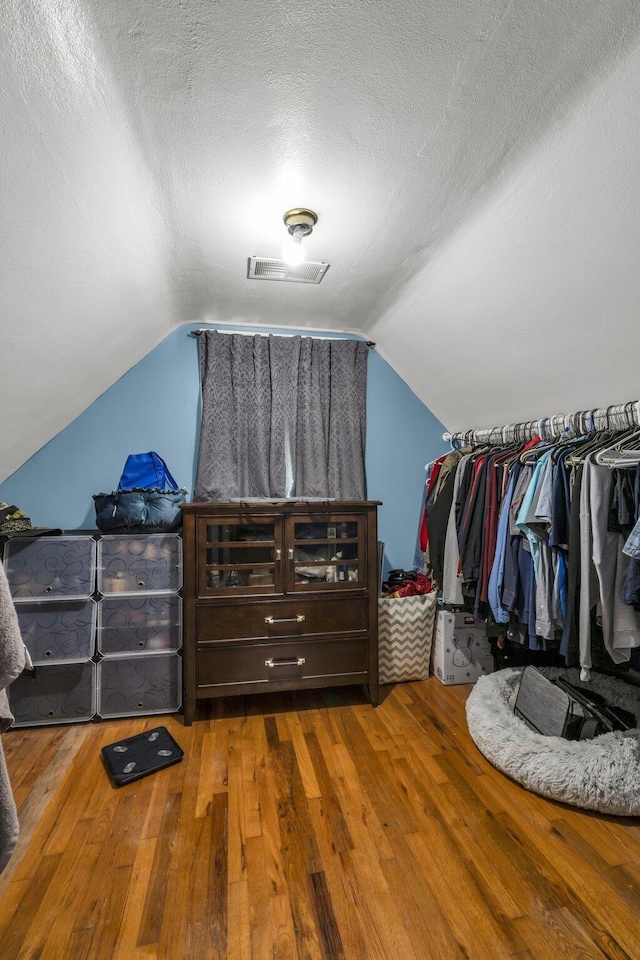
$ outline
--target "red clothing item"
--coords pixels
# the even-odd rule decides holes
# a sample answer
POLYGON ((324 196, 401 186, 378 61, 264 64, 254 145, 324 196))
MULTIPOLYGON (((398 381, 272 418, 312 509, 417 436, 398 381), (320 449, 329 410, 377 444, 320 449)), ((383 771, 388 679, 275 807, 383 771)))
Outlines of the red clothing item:
POLYGON ((430 593, 433 589, 431 580, 423 574, 418 574, 416 580, 407 579, 391 593, 386 596, 393 598, 401 598, 430 593))
POLYGON ((487 490, 485 504, 485 513, 483 527, 482 564, 480 580, 478 585, 480 600, 488 603, 488 584, 490 571, 493 564, 497 538, 498 516, 498 479, 501 457, 497 456, 489 466, 489 474, 487 480, 487 490))
POLYGON ((428 544, 427 513, 426 505, 429 494, 434 486, 440 471, 442 464, 446 458, 446 455, 438 459, 433 464, 431 474, 427 483, 426 488, 425 498, 423 506, 421 523, 420 528, 420 548, 423 553, 426 552, 428 544))

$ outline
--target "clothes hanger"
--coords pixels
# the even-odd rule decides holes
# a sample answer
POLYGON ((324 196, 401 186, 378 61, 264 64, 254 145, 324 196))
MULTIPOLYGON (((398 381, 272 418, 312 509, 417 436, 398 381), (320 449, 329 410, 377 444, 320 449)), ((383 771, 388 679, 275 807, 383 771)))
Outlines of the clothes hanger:
POLYGON ((616 432, 610 425, 609 408, 605 412, 607 426, 603 429, 596 429, 595 418, 596 409, 579 414, 580 420, 580 426, 584 432, 576 451, 568 456, 565 462, 569 465, 574 466, 581 465, 589 454, 599 448, 603 443, 607 443, 615 436, 616 432), (583 416, 590 419, 590 423, 582 423, 583 416))
POLYGON ((497 470, 503 467, 508 469, 513 461, 516 460, 522 451, 522 442, 515 442, 515 427, 518 425, 507 425, 501 429, 502 443, 494 448, 495 456, 492 461, 492 468, 497 470), (514 439, 508 443, 508 431, 514 429, 514 439))
POLYGON ((540 442, 535 447, 531 447, 521 452, 519 457, 520 461, 523 465, 530 465, 535 464, 543 453, 547 450, 550 445, 550 439, 545 436, 549 422, 549 418, 542 418, 537 425, 537 434, 540 438, 540 442))
POLYGON ((608 466, 612 469, 616 467, 631 467, 640 464, 640 450, 631 445, 636 444, 640 436, 640 430, 636 421, 633 416, 633 408, 637 408, 640 415, 640 403, 634 403, 625 404, 622 414, 625 418, 627 429, 617 436, 614 444, 607 446, 596 452, 595 459, 598 464, 608 466))
POLYGON ((588 455, 593 454, 596 461, 601 465, 606 465, 612 468, 616 466, 630 466, 640 462, 640 450, 636 451, 638 459, 632 463, 632 456, 623 459, 623 451, 627 449, 626 444, 630 442, 635 443, 640 436, 640 431, 636 430, 622 432, 613 428, 600 432, 591 440, 580 447, 576 453, 567 458, 567 462, 573 465, 582 464, 588 455), (616 457, 620 460, 619 464, 613 461, 616 457), (604 454, 611 454, 610 458, 606 458, 604 454))
POLYGON ((640 461, 640 449, 629 444, 636 444, 640 437, 640 430, 636 429, 617 438, 613 445, 602 448, 595 453, 595 460, 600 465, 607 466, 611 468, 636 466, 640 461))
POLYGON ((514 463, 516 463, 524 452, 523 447, 528 445, 533 441, 540 441, 539 434, 533 432, 539 428, 539 421, 529 421, 507 426, 502 429, 508 431, 513 430, 513 441, 503 447, 505 454, 511 454, 501 463, 507 471, 511 469, 514 463))
MULTIPOLYGON (((561 456, 569 451, 573 450, 578 451, 586 442, 594 439, 594 433, 588 434, 584 422, 582 413, 577 413, 564 418, 562 432, 557 443, 551 453, 554 464, 557 463, 561 456)), ((569 462, 569 456, 566 461, 569 462)))
POLYGON ((582 416, 578 414, 566 415, 568 416, 561 415, 551 418, 550 424, 550 428, 554 438, 550 441, 552 462, 556 463, 560 456, 586 439, 581 434, 581 420, 577 421, 576 418, 582 416), (561 420, 557 425, 559 433, 555 434, 555 419, 561 420))
POLYGON ((582 442, 577 445, 576 450, 567 457, 566 463, 572 466, 575 466, 583 464, 587 456, 601 448, 604 445, 610 444, 611 440, 616 436, 616 431, 609 429, 600 431, 591 436, 586 436, 582 438, 582 442))

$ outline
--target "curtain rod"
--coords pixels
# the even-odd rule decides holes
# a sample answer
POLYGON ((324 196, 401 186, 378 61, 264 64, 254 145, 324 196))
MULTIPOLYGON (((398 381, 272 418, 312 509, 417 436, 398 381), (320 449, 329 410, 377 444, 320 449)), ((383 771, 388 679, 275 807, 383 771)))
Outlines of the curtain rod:
MULTIPOLYGON (((217 332, 227 334, 239 333, 241 335, 252 336, 256 335, 263 336, 268 336, 271 334, 263 333, 255 333, 247 331, 229 331, 217 330, 217 332)), ((317 336, 307 335, 314 339, 331 340, 336 340, 349 339, 347 338, 317 336)), ((207 332, 209 328, 199 328, 190 332, 195 336, 199 336, 203 333, 207 332)), ((375 349, 376 343, 372 341, 366 341, 366 345, 375 349)), ((292 337, 298 334, 277 334, 277 336, 281 336, 292 337)))
POLYGON ((606 429, 617 430, 625 430, 640 425, 640 401, 632 401, 627 403, 568 414, 558 414, 540 419, 484 429, 443 434, 443 439, 451 442, 455 441, 467 444, 497 444, 528 440, 538 435, 545 439, 568 437, 606 429))

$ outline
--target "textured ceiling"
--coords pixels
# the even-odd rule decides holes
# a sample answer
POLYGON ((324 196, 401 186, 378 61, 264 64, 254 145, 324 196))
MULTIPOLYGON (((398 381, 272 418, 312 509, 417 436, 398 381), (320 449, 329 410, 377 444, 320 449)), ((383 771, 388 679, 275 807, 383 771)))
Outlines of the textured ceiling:
POLYGON ((3 364, 0 392, 0 479, 6 477, 175 327, 186 322, 233 322, 362 332, 375 338, 382 353, 448 427, 476 426, 633 398, 640 336, 638 140, 640 5, 634 0, 609 0, 604 18, 599 0, 367 0, 313 4, 306 0, 4 0, 0 8, 1 151, 0 336, 3 364), (284 210, 300 204, 316 209, 320 222, 306 244, 307 257, 331 261, 331 268, 319 286, 248 281, 247 256, 281 256, 284 210))

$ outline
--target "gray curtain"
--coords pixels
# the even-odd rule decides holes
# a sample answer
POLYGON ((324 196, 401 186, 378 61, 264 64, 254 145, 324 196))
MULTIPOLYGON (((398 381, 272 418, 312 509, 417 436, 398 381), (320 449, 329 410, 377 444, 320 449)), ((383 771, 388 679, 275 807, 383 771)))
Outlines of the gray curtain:
POLYGON ((343 500, 363 500, 366 496, 364 463, 366 418, 366 388, 368 345, 360 341, 315 339, 308 337, 248 336, 207 331, 200 335, 200 357, 202 388, 202 418, 195 501, 224 500, 240 497, 327 497, 343 500))

